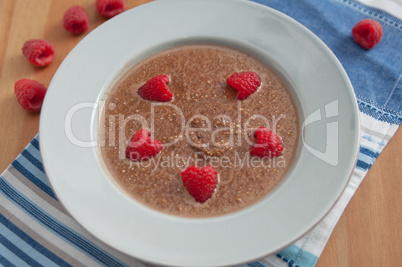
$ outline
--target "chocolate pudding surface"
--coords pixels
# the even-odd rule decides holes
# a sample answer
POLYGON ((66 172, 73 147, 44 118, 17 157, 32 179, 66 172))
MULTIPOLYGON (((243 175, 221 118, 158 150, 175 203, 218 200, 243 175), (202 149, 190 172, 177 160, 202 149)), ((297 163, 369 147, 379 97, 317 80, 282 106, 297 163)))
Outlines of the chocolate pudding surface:
POLYGON ((139 62, 126 72, 106 95, 99 131, 100 149, 102 157, 109 172, 123 190, 136 200, 156 210, 175 215, 189 217, 205 217, 218 216, 237 211, 254 203, 266 196, 283 178, 291 165, 297 149, 299 130, 299 123, 296 105, 289 90, 275 72, 255 58, 241 51, 224 46, 207 44, 194 44, 176 47, 159 52, 139 62), (209 164, 214 166, 220 178, 213 196, 202 204, 195 201, 182 184, 180 173, 190 165, 205 166, 209 164), (163 143, 163 150, 153 158, 145 161, 133 162, 124 157, 127 144, 133 134, 141 128, 148 129, 152 134, 151 138, 159 140, 163 143), (249 155, 251 146, 256 142, 254 134, 258 127, 265 127, 272 130, 281 138, 284 148, 282 156, 274 158, 257 158, 249 155), (137 90, 151 78, 162 74, 168 75, 170 79, 168 86, 174 95, 170 102, 153 102, 145 100, 137 95, 137 90), (261 77, 262 83, 258 90, 243 101, 237 99, 237 91, 225 82, 234 72, 253 71, 261 77))

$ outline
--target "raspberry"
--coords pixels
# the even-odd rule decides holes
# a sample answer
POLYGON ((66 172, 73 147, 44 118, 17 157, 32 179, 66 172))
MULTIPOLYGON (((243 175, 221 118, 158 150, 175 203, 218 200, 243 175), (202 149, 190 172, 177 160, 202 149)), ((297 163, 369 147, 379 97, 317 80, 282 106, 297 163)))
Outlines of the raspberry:
POLYGON ((138 162, 139 161, 147 160, 154 157, 162 150, 163 147, 160 140, 154 140, 150 138, 150 132, 145 129, 140 129, 133 135, 131 139, 129 144, 126 149, 126 157, 132 161, 138 162))
POLYGON ((365 49, 370 49, 377 45, 380 41, 382 37, 383 31, 381 24, 374 20, 370 19, 364 19, 360 21, 352 28, 352 34, 355 42, 365 49))
POLYGON ((138 89, 137 94, 145 100, 162 102, 166 102, 171 100, 173 96, 172 93, 168 87, 167 84, 169 81, 169 77, 166 75, 159 75, 152 78, 148 81, 142 86, 138 89))
POLYGON ((125 8, 125 1, 123 0, 96 0, 96 8, 99 14, 104 17, 106 18, 110 18, 115 16, 123 12, 125 8))
POLYGON ((181 173, 181 179, 184 186, 190 194, 198 202, 203 203, 209 199, 213 194, 215 190, 218 180, 218 176, 216 171, 212 165, 208 165, 203 168, 193 165, 184 170, 181 173))
POLYGON ((79 6, 73 6, 66 10, 63 17, 63 27, 68 31, 74 34, 80 34, 87 30, 89 27, 89 18, 87 13, 83 7, 79 6))
POLYGON ((25 56, 28 60, 30 62, 36 66, 41 67, 45 66, 49 64, 53 61, 54 55, 54 47, 48 42, 45 40, 33 39, 25 42, 22 48, 22 51, 25 56))
POLYGON ((42 84, 34 80, 28 79, 23 78, 15 82, 14 88, 17 99, 21 106, 26 110, 32 112, 40 112, 42 105, 46 92, 46 87, 42 84))
POLYGON ((281 155, 283 150, 283 145, 279 137, 272 131, 264 127, 261 127, 256 130, 255 135, 257 140, 257 144, 252 147, 250 153, 251 156, 254 156, 262 158, 268 158, 277 157, 281 155))
POLYGON ((227 80, 227 84, 231 86, 238 91, 239 91, 237 98, 237 99, 242 100, 246 99, 247 98, 256 91, 261 84, 261 80, 258 74, 254 72, 242 72, 238 73, 235 73, 230 76, 227 80))

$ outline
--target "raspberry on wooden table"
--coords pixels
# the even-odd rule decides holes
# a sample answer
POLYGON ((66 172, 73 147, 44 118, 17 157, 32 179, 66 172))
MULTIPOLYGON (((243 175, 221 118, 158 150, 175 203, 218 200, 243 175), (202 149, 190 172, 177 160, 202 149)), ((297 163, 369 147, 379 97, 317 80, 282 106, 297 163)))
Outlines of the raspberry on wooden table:
POLYGON ((36 66, 41 67, 43 67, 49 64, 53 61, 55 52, 54 48, 48 41, 44 40, 37 39, 33 39, 25 42, 22 48, 22 51, 25 56, 29 62, 30 62, 36 66))
POLYGON ((96 8, 99 14, 104 17, 106 18, 110 18, 115 16, 125 11, 125 1, 123 0, 96 0, 96 8))
POLYGON ((44 85, 34 80, 24 78, 17 81, 14 86, 15 93, 18 101, 23 108, 28 111, 33 112, 40 112, 44 98, 47 90, 44 85))
POLYGON ((86 31, 89 27, 89 18, 87 13, 83 7, 79 6, 73 6, 71 7, 65 11, 63 18, 63 27, 68 31, 74 34, 80 34, 86 31))
POLYGON ((203 203, 212 197, 217 185, 218 181, 218 175, 216 169, 212 165, 208 165, 203 168, 193 165, 186 169, 181 172, 181 179, 184 186, 193 198, 198 202, 203 203))
POLYGON ((382 37, 383 33, 383 31, 382 27, 380 23, 374 20, 370 19, 364 19, 360 21, 352 28, 352 35, 354 39, 355 42, 365 49, 370 49, 377 45, 380 41, 382 37))

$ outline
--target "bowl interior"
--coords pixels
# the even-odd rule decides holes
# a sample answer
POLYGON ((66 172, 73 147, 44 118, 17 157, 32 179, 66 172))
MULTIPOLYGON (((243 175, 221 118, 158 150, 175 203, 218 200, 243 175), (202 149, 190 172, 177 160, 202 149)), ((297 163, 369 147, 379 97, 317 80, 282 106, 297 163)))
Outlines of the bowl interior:
MULTIPOLYGON (((146 58, 164 50, 185 45, 207 44, 218 45, 233 48, 244 52, 252 56, 260 61, 267 66, 277 74, 285 84, 292 96, 296 107, 300 124, 299 129, 302 127, 301 122, 305 121, 305 116, 299 99, 297 86, 286 71, 282 69, 280 63, 276 62, 264 50, 237 40, 200 36, 183 39, 171 40, 167 40, 143 51, 138 51, 134 58, 130 59, 120 68, 116 68, 118 74, 111 80, 111 84, 105 86, 103 91, 100 92, 96 111, 93 114, 92 139, 95 140, 99 138, 99 129, 102 124, 102 113, 104 109, 104 104, 109 93, 116 83, 128 70, 141 61, 146 58)), ((128 198, 127 201, 136 201, 118 184, 113 176, 108 169, 102 156, 100 146, 95 146, 97 159, 104 173, 109 179, 113 187, 128 198)), ((282 183, 285 183, 293 171, 299 159, 302 147, 301 138, 301 132, 298 138, 297 147, 293 161, 285 176, 277 186, 272 191, 280 190, 282 183)))

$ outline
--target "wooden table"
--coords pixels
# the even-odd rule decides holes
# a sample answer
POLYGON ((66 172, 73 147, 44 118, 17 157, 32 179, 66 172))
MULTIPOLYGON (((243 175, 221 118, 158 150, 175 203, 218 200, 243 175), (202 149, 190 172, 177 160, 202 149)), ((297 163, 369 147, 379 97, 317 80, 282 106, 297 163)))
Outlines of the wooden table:
MULTIPOLYGON (((62 17, 65 10, 73 4, 82 5, 88 12, 91 24, 90 31, 106 21, 97 14, 94 5, 95 0, 76 0, 72 1, 46 0, 0 0, 0 122, 1 126, 0 131, 0 170, 4 170, 31 140, 38 133, 39 114, 32 114, 23 110, 16 100, 14 93, 14 82, 21 78, 30 78, 41 82, 47 86, 58 67, 67 54, 85 35, 74 36, 62 29, 62 17), (53 63, 44 68, 37 68, 27 62, 21 52, 21 48, 25 41, 32 38, 45 39, 54 45, 56 53, 53 63)), ((400 128, 396 134, 372 167, 342 216, 330 238, 316 266, 320 267, 337 266, 399 266, 401 258, 402 238, 402 231, 401 227, 402 217, 401 203, 402 199, 402 152, 402 132, 400 128)), ((150 1, 148 0, 126 0, 128 9, 150 1)))

